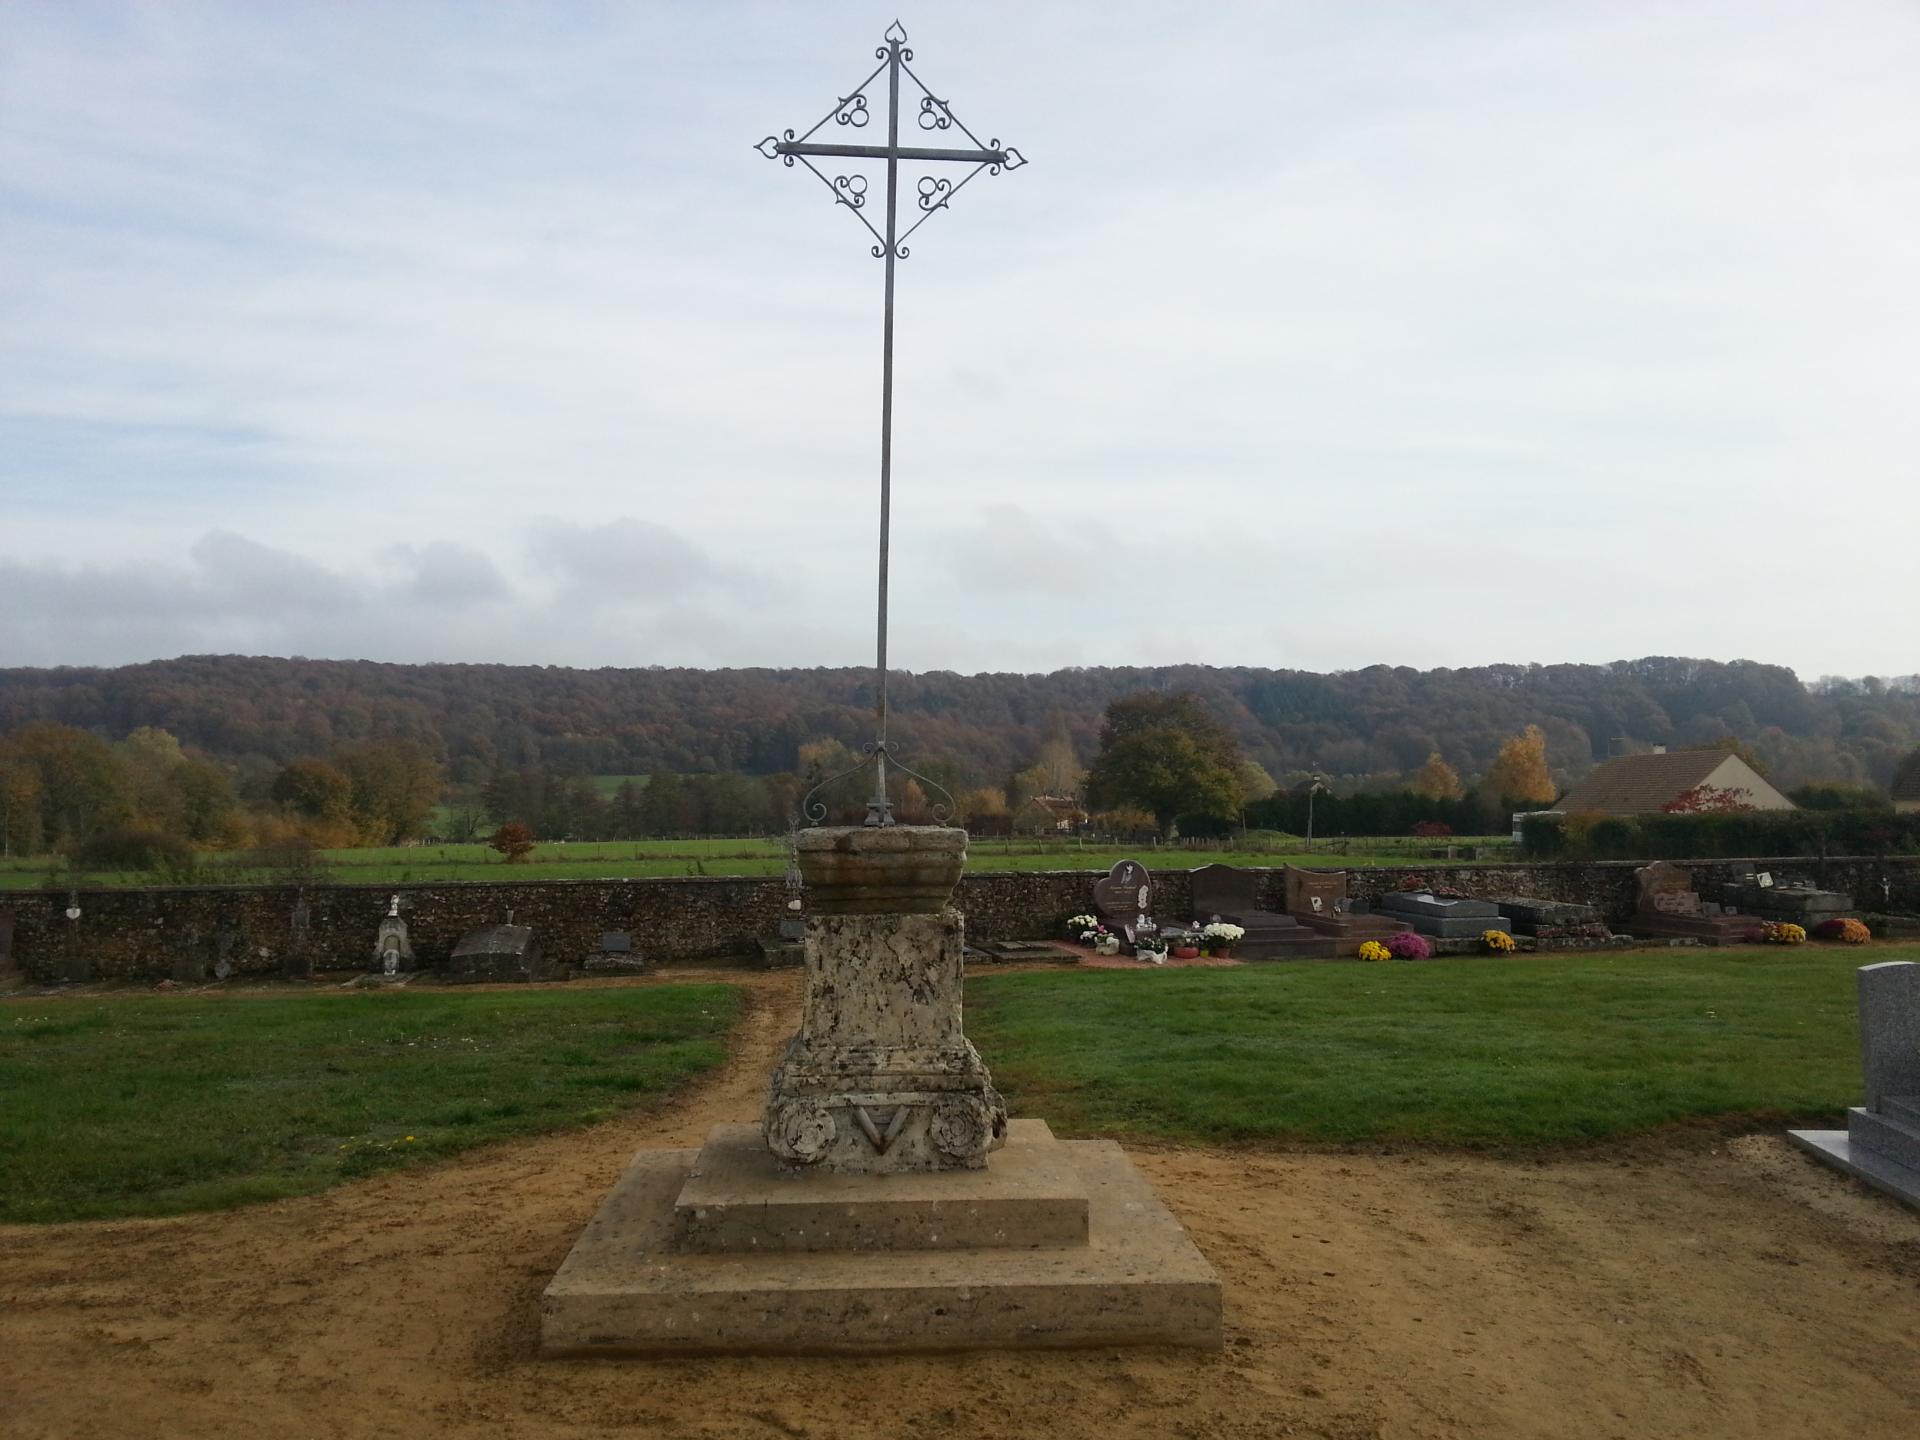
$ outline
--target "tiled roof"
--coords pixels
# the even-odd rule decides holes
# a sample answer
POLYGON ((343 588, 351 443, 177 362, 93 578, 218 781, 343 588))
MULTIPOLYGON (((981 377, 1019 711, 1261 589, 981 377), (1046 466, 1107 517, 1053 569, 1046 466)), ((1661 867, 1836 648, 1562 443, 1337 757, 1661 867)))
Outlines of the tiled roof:
POLYGON ((1618 757, 1607 761, 1580 780, 1553 808, 1564 813, 1595 812, 1625 815, 1659 812, 1670 801, 1701 783, 1728 758, 1729 751, 1717 749, 1696 749, 1618 757))

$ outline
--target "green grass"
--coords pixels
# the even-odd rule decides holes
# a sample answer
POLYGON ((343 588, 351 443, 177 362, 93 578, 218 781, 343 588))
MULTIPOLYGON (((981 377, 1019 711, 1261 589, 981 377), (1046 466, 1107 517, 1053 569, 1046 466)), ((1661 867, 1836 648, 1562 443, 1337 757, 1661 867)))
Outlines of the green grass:
POLYGON ((1919 949, 1808 946, 1795 949, 1684 950, 1361 965, 1288 964, 1231 969, 1022 973, 969 982, 967 1027, 1016 1114, 1044 1116, 1061 1128, 1204 1141, 1304 1141, 1563 1142, 1602 1137, 1702 1116, 1836 1117, 1859 1096, 1854 969, 1864 962, 1920 957, 1919 949))
POLYGON ((722 1062, 738 994, 725 984, 589 989, 441 994, 376 992, 273 998, 144 997, 7 1001, 0 1015, 0 1222, 31 1222, 184 1213, 312 1192, 352 1178, 456 1152, 490 1140, 595 1122, 722 1062))
MULTIPOLYGON (((788 858, 779 840, 685 839, 537 844, 530 861, 509 867, 502 857, 482 843, 343 849, 324 852, 330 878, 339 883, 365 883, 630 878, 672 876, 765 876, 782 874, 788 858)), ((1149 846, 1083 846, 1071 841, 975 839, 970 845, 969 868, 981 871, 1106 870, 1122 858, 1144 859, 1150 866, 1179 869, 1205 864, 1355 866, 1399 864, 1430 853, 1438 842, 1395 838, 1348 841, 1351 853, 1321 847, 1310 854, 1286 836, 1265 845, 1223 851, 1157 850, 1149 846)), ((46 886, 56 862, 50 857, 0 859, 0 890, 46 886)), ((64 872, 56 879, 59 884, 138 886, 159 883, 147 872, 64 872)), ((223 857, 209 854, 200 883, 221 883, 223 857)), ((270 878, 248 873, 241 883, 270 878)))

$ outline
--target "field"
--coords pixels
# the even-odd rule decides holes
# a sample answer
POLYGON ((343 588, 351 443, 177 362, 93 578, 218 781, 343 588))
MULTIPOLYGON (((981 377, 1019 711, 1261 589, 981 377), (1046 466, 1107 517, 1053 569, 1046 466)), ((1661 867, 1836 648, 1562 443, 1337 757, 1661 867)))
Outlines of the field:
MULTIPOLYGON (((969 984, 967 1027, 1016 1113, 1044 1114, 1068 1129, 1196 1141, 1565 1142, 1587 1140, 1691 1119, 1736 1115, 1776 1125, 1791 1117, 1833 1117, 1859 1099, 1854 974, 1861 951, 1809 945, 1712 951, 1684 950, 1449 960, 1430 964, 1274 965, 1208 970, 1020 973, 969 984)), ((1874 948, 1867 960, 1920 958, 1920 948, 1874 948)))
POLYGON ((643 1097, 658 1095, 722 1061, 738 998, 730 985, 445 994, 361 992, 294 996, 153 996, 15 1000, 0 1011, 0 1222, 154 1215, 200 1210, 303 1193, 496 1139, 596 1122, 643 1097))
MULTIPOLYGON (((511 866, 484 844, 445 844, 322 851, 326 878, 338 883, 367 883, 630 878, 669 876, 761 876, 782 874, 788 861, 783 842, 776 839, 670 839, 666 840, 540 843, 527 862, 511 866)), ((1436 841, 1394 838, 1321 841, 1310 853, 1296 837, 1280 836, 1217 849, 1061 841, 976 839, 970 843, 968 866, 974 870, 1106 870, 1122 858, 1141 859, 1154 867, 1185 868, 1215 862, 1255 866, 1399 864, 1436 854, 1436 841)), ((72 885, 136 886, 163 883, 147 872, 79 872, 54 857, 0 859, 0 890, 72 885)), ((249 856, 205 855, 195 883, 264 883, 280 877, 249 864, 249 856)), ((1489 837, 1461 837, 1451 843, 1480 846, 1482 856, 1510 854, 1508 842, 1489 837)))

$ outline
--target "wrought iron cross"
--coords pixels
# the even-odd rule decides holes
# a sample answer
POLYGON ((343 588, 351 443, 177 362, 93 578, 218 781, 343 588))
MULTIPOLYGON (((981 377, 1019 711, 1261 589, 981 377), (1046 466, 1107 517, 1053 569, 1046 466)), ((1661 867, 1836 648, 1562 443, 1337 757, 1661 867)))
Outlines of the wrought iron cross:
MULTIPOLYGON (((875 767, 875 787, 867 807, 866 826, 895 824, 886 786, 888 764, 944 794, 944 789, 893 757, 887 736, 888 704, 887 662, 895 271, 896 261, 910 256, 905 241, 982 171, 998 174, 1028 163, 1018 150, 994 138, 983 144, 912 70, 906 32, 896 19, 873 54, 881 63, 810 129, 797 137, 792 129, 765 138, 754 147, 768 158, 805 165, 873 237, 872 255, 885 261, 883 322, 876 698, 876 736, 859 764, 816 785, 802 802, 803 812, 815 823, 827 816, 826 803, 815 799, 825 788, 871 765, 875 767), (883 146, 815 142, 812 138, 829 123, 862 130, 872 118, 866 90, 884 74, 887 88, 887 143, 883 146), (813 161, 852 158, 886 161, 884 234, 865 214, 869 184, 863 174, 826 175, 813 161), (898 230, 898 174, 901 161, 972 166, 957 182, 929 173, 918 178, 913 194, 921 214, 903 231, 898 230), (921 92, 914 118, 919 129, 933 135, 958 130, 974 148, 904 146, 900 144, 902 74, 921 92)), ((944 818, 943 807, 935 806, 936 818, 944 818)))

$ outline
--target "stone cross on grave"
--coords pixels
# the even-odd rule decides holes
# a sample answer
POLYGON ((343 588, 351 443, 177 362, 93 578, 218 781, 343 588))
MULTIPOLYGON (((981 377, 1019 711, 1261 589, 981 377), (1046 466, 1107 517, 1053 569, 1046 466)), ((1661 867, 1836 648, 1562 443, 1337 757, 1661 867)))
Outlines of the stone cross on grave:
MULTIPOLYGON (((895 286, 896 261, 910 257, 906 241, 983 171, 996 175, 1028 163, 1018 150, 993 138, 984 143, 953 113, 948 101, 936 96, 910 67, 915 54, 906 44, 907 34, 896 19, 873 54, 881 63, 806 132, 766 136, 755 148, 789 167, 804 165, 872 236, 871 255, 884 261, 878 592, 875 685, 876 736, 858 765, 822 781, 803 801, 802 809, 815 823, 826 819, 827 805, 814 797, 829 786, 872 765, 876 774, 864 824, 890 826, 895 822, 886 789, 889 764, 945 795, 944 789, 901 763, 889 747, 887 664, 895 286), (884 76, 887 100, 885 145, 839 143, 814 139, 830 122, 853 131, 863 131, 873 118, 867 90, 884 76), (966 138, 972 146, 921 146, 900 144, 902 76, 920 93, 912 115, 916 128, 933 138, 966 138), (957 181, 935 172, 916 177, 912 198, 919 215, 902 229, 899 211, 899 171, 902 164, 964 167, 957 181), (867 217, 872 182, 848 161, 884 161, 884 232, 867 217)), ((936 807, 935 818, 944 820, 944 807, 936 807)))

